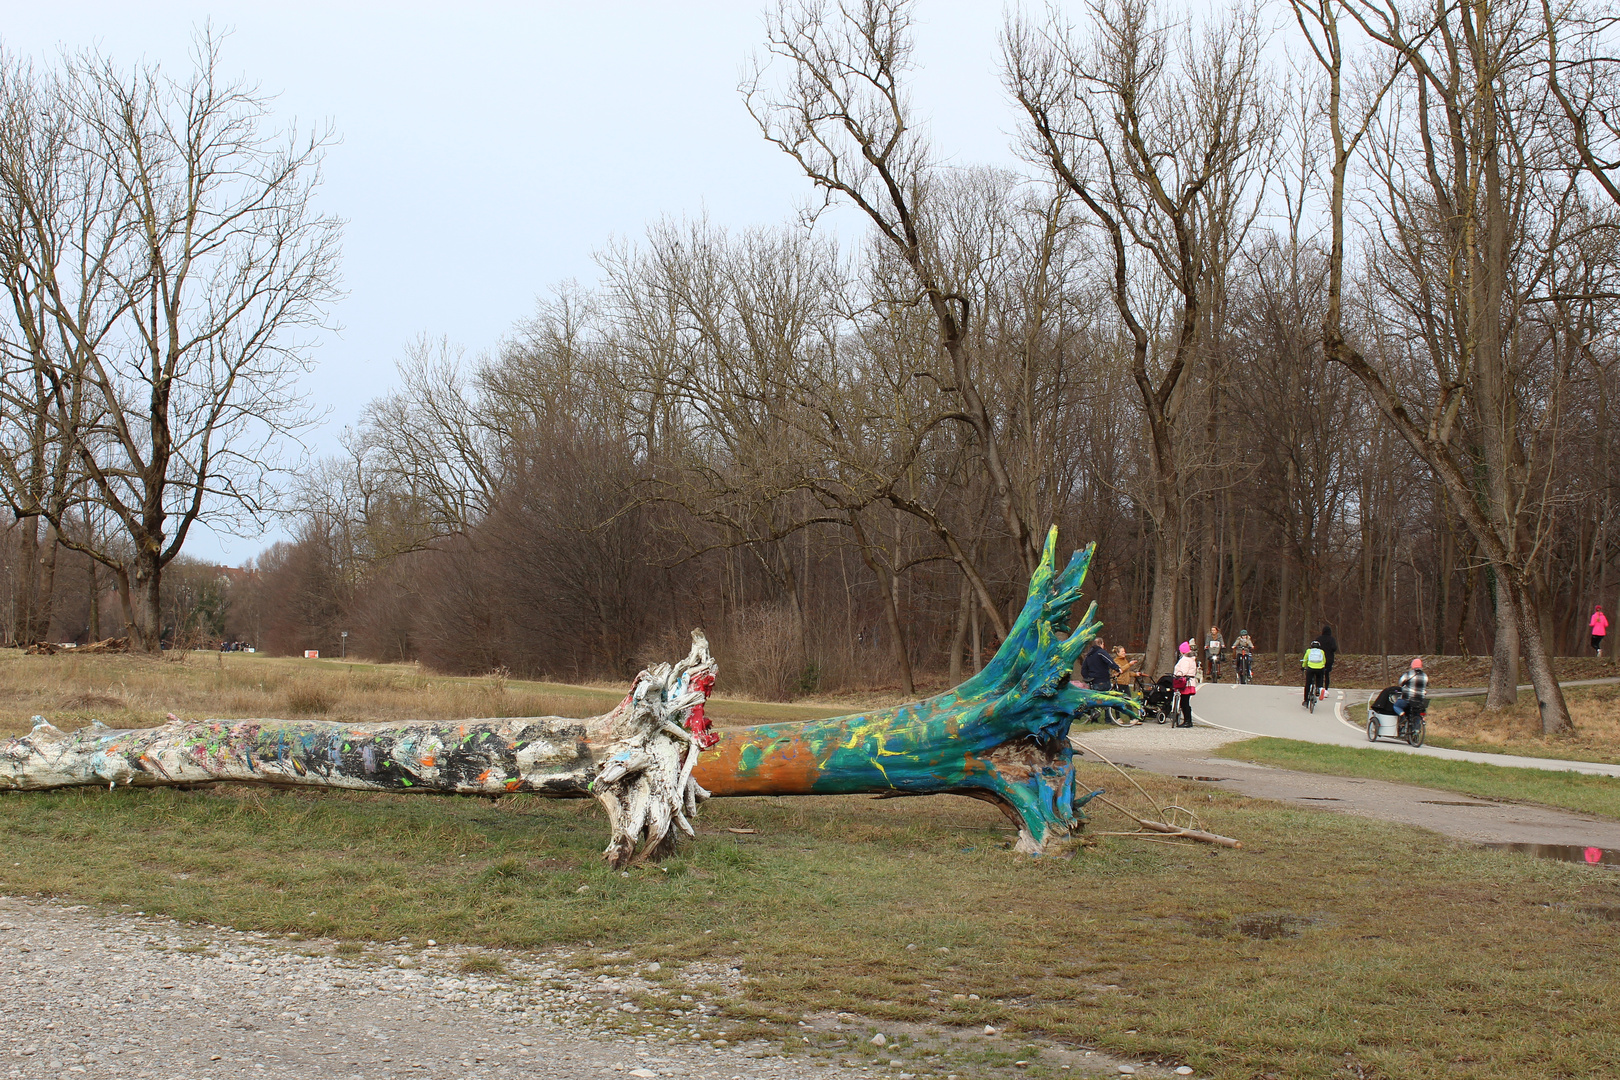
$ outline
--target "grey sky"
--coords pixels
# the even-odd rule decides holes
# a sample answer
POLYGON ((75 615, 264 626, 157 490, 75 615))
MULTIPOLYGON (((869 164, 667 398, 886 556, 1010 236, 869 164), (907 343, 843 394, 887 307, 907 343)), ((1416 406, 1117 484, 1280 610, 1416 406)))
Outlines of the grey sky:
MULTIPOLYGON (((183 69, 193 28, 208 19, 229 30, 223 64, 277 94, 278 120, 332 121, 343 140, 329 154, 321 203, 347 221, 342 269, 347 296, 332 313, 343 329, 323 342, 308 390, 331 417, 310 444, 323 451, 366 401, 389 388, 403 343, 424 333, 447 336, 473 354, 492 347, 554 282, 596 278, 591 255, 614 235, 635 237, 658 216, 707 213, 715 223, 737 228, 783 221, 811 192, 786 158, 763 142, 735 92, 740 68, 762 37, 762 0, 501 4, 140 3, 75 0, 66 4, 3 3, 0 37, 10 49, 36 57, 94 45, 126 65, 142 58, 183 69)), ((967 0, 923 0, 919 11, 916 101, 942 154, 956 163, 1012 162, 1008 135, 1015 123, 995 73, 1001 5, 967 0)), ((194 529, 186 553, 237 564, 279 536, 223 538, 194 529)))

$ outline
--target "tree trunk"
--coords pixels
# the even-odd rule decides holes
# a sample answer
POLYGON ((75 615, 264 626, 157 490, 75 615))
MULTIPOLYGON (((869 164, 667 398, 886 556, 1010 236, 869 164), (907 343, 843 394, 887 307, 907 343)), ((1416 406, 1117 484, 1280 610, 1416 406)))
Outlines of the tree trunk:
POLYGON ((174 721, 160 728, 116 732, 99 724, 67 734, 42 721, 30 734, 0 744, 0 790, 36 790, 80 786, 188 786, 218 782, 487 796, 519 791, 553 798, 597 798, 607 811, 612 836, 604 854, 615 867, 671 852, 677 831, 688 833, 698 803, 707 797, 870 793, 885 796, 957 794, 995 803, 1019 829, 1018 851, 1052 853, 1084 825, 1082 808, 1093 795, 1076 789, 1069 726, 1077 710, 1099 704, 1135 709, 1125 697, 1078 688, 1069 680, 1074 661, 1100 630, 1092 608, 1062 640, 1053 628, 1069 622, 1095 547, 1076 552, 1062 572, 1055 570, 1055 527, 1030 580, 1026 603, 992 661, 967 681, 934 698, 881 711, 801 724, 770 724, 712 733, 702 711, 718 670, 699 631, 687 659, 642 671, 619 706, 604 716, 581 720, 554 717, 474 720, 451 723, 355 724, 267 719, 174 721))
POLYGON ((1493 568, 1490 577, 1493 587, 1495 627, 1489 688, 1485 708, 1489 710, 1511 708, 1517 703, 1520 650, 1519 632, 1522 622, 1501 568, 1493 568))

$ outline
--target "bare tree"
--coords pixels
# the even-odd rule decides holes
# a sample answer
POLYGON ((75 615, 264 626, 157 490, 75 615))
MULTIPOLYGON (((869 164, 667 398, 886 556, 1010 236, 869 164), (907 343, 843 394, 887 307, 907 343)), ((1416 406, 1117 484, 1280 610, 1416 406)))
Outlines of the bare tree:
POLYGON ((1044 30, 1014 19, 1004 35, 1006 82, 1028 118, 1026 152, 1082 202, 1104 232, 1112 253, 1112 294, 1128 340, 1131 370, 1149 426, 1153 474, 1146 498, 1155 530, 1154 584, 1145 666, 1152 671, 1174 656, 1176 597, 1185 573, 1189 479, 1177 431, 1187 399, 1185 380, 1199 358, 1204 308, 1243 230, 1244 206, 1252 203, 1275 126, 1258 62, 1262 39, 1256 15, 1239 11, 1198 39, 1153 24, 1147 0, 1124 0, 1094 7, 1089 40, 1055 15, 1044 30), (1173 301, 1169 331, 1159 334, 1155 302, 1173 301))
MULTIPOLYGON (((130 628, 142 648, 157 650, 162 635, 161 576, 199 520, 224 528, 262 520, 274 493, 275 441, 311 419, 294 383, 309 366, 309 331, 321 327, 325 305, 336 296, 338 222, 315 212, 313 197, 328 136, 269 130, 269 99, 255 87, 221 76, 218 38, 205 29, 196 40, 193 70, 174 80, 152 65, 127 72, 97 53, 70 57, 22 108, 21 123, 51 147, 50 169, 22 163, 0 175, 7 239, 0 267, 12 305, 2 326, 8 355, 27 359, 4 370, 6 398, 33 406, 4 414, 5 425, 47 427, 45 442, 71 457, 89 499, 108 509, 128 547, 106 544, 66 527, 64 503, 36 499, 37 483, 10 472, 4 478, 12 504, 35 506, 65 544, 112 568, 130 628)), ((19 112, 8 99, 3 112, 11 124, 19 112)))

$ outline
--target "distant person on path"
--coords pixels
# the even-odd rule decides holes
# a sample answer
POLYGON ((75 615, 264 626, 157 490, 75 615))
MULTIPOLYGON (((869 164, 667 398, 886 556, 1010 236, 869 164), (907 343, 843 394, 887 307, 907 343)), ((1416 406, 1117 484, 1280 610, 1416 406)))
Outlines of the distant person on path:
POLYGON ((1399 681, 1400 696, 1393 704, 1397 715, 1403 714, 1408 703, 1414 698, 1426 697, 1427 679, 1421 658, 1413 658, 1409 670, 1402 675, 1399 681))
POLYGON ((1331 687, 1331 675, 1338 646, 1331 625, 1324 625, 1318 640, 1326 656, 1326 662, 1323 672, 1321 685, 1324 691, 1331 687))
POLYGON ((1601 657, 1603 644, 1606 635, 1608 620, 1602 609, 1601 604, 1597 604, 1590 621, 1591 644, 1596 654, 1601 657))
POLYGON ((1322 686, 1322 679, 1326 664, 1326 653, 1321 647, 1319 640, 1313 640, 1302 658, 1301 664, 1305 675, 1302 705, 1308 705, 1314 690, 1322 686))
POLYGON ((1173 725, 1176 727, 1193 727, 1190 700, 1191 695, 1196 692, 1197 663, 1193 653, 1193 643, 1189 641, 1181 643, 1180 650, 1181 656, 1173 670, 1173 686, 1179 696, 1182 718, 1173 725))
POLYGON ((1082 660, 1081 671, 1081 678, 1089 688, 1095 691, 1108 692, 1112 690, 1113 676, 1119 667, 1108 653, 1105 640, 1099 637, 1094 640, 1090 649, 1082 660))
POLYGON ((1219 665, 1224 645, 1218 627, 1211 626, 1206 641, 1206 652, 1209 664, 1209 678, 1212 683, 1219 681, 1219 665))

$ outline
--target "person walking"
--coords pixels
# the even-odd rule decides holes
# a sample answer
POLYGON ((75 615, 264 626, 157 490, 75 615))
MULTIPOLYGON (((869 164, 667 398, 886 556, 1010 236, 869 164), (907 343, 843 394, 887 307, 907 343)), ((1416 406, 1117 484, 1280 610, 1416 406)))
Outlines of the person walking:
POLYGON ((1601 604, 1597 604, 1589 623, 1591 638, 1591 643, 1596 655, 1601 656, 1603 643, 1606 635, 1608 620, 1602 609, 1601 604))
POLYGON ((1182 642, 1180 649, 1181 656, 1173 670, 1173 688, 1178 693, 1181 712, 1181 719, 1175 722, 1174 727, 1193 727, 1190 699, 1196 692, 1197 662, 1194 656, 1193 641, 1182 642))
POLYGON ((1338 646, 1331 625, 1324 625, 1318 639, 1320 646, 1324 652, 1326 658, 1321 680, 1321 686, 1324 691, 1331 687, 1331 675, 1338 646))

